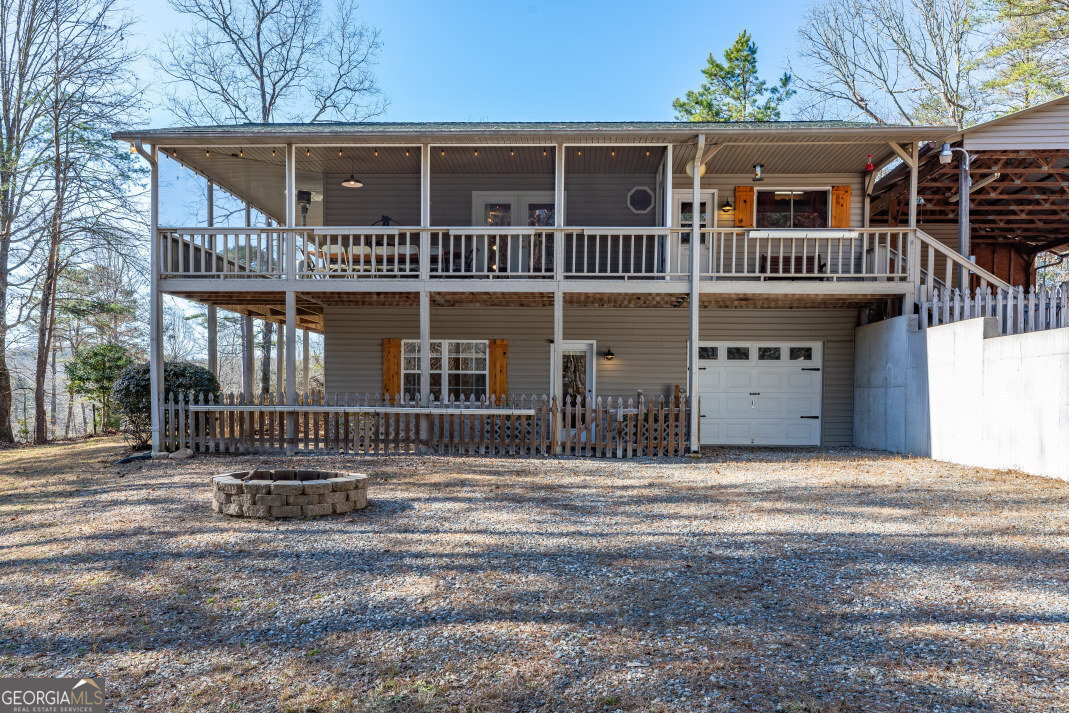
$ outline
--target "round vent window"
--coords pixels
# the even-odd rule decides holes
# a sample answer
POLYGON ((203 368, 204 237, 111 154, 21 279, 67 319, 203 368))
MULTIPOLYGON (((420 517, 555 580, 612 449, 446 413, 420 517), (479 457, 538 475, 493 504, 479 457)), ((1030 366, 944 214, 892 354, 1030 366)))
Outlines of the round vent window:
POLYGON ((648 213, 653 207, 654 203, 654 194, 647 186, 636 186, 630 190, 627 196, 627 204, 631 211, 635 213, 642 214, 648 213))

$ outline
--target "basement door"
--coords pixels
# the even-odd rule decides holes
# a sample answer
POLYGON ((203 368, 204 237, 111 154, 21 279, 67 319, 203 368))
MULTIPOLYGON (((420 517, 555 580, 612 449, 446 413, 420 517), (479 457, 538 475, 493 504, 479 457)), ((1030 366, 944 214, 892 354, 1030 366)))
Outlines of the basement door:
POLYGON ((757 445, 782 446, 821 445, 822 371, 822 343, 768 342, 733 342, 703 342, 699 344, 698 375, 700 406, 700 440, 703 445, 757 445))

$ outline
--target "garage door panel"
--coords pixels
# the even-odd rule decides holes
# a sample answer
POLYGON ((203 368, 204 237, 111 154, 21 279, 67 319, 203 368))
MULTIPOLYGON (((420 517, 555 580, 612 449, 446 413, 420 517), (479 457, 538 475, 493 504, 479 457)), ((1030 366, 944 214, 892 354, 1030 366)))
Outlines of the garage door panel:
MULTIPOLYGON (((821 436, 822 378, 819 365, 820 344, 812 344, 815 360, 798 362, 765 360, 705 362, 699 376, 701 442, 707 444, 744 445, 819 445, 821 436)), ((783 355, 789 354, 788 344, 786 343, 750 344, 751 354, 756 354, 760 346, 780 347, 783 355)))

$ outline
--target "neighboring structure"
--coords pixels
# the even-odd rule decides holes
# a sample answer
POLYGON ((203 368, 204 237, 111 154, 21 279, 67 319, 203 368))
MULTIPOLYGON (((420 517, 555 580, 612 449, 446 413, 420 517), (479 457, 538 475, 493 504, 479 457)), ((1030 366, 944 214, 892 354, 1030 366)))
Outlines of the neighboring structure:
MULTIPOLYGON (((1069 96, 1059 99, 956 132, 920 150, 918 224, 921 229, 962 253, 972 256, 978 265, 1016 286, 1027 289, 1035 284, 1035 257, 1043 251, 1069 256, 1069 96), (968 153, 971 178, 969 209, 963 217, 959 200, 962 168, 967 165, 959 148, 968 153), (949 163, 940 162, 941 144, 944 140, 955 149, 949 163), (966 244, 959 246, 959 231, 966 244)), ((871 200, 871 225, 899 225, 908 222, 909 170, 901 165, 875 184, 871 200)))
MULTIPOLYGON (((686 410, 688 393, 701 401, 674 433, 688 444, 845 445, 854 444, 854 329, 861 323, 908 313, 945 283, 939 277, 961 269, 985 286, 1006 288, 1010 285, 916 228, 918 147, 953 133, 949 127, 899 127, 835 122, 723 123, 518 123, 243 125, 120 132, 152 164, 152 361, 155 393, 162 394, 160 294, 178 295, 209 307, 209 363, 216 364, 214 329, 217 308, 284 325, 284 392, 270 411, 286 413, 284 448, 303 447, 294 436, 317 410, 355 394, 387 395, 349 411, 430 418, 463 397, 515 404, 519 395, 547 395, 561 403, 595 404, 597 397, 662 397, 686 410), (218 187, 251 205, 275 225, 224 228, 207 226, 158 226, 158 160, 178 161, 218 187), (896 227, 869 228, 869 197, 878 169, 899 158, 905 167, 907 207, 896 227), (298 384, 297 329, 324 334, 326 397, 307 398, 307 368, 298 384)), ((583 439, 614 439, 624 420, 584 431, 583 415, 559 411, 551 427, 578 451, 583 439)), ((154 449, 161 447, 162 404, 153 404, 154 449)), ((425 421, 405 433, 424 442, 437 438, 425 421)), ((261 403, 248 373, 242 409, 261 403)), ((639 441, 643 426, 668 418, 638 413, 639 441)))

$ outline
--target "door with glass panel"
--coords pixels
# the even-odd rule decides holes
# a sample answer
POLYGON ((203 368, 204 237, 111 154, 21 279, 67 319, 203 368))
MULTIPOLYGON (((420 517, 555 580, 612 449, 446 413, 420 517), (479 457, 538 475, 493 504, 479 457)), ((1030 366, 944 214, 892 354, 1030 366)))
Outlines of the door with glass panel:
MULTIPOLYGON (((675 190, 672 227, 690 229, 693 224, 693 191, 675 190)), ((702 191, 699 195, 700 225, 701 229, 716 227, 716 191, 702 191)), ((672 265, 672 272, 689 274, 691 254, 691 236, 687 233, 679 233, 674 241, 678 246, 678 266, 672 265)), ((702 236, 699 260, 699 269, 709 269, 709 248, 707 236, 702 236)))
MULTIPOLYGON (((585 407, 587 403, 595 398, 595 341, 566 341, 562 343, 560 369, 562 384, 562 405, 570 403, 578 407, 585 407)), ((583 419, 577 410, 565 425, 568 429, 583 428, 583 419)))
MULTIPOLYGON (((555 222, 554 192, 485 193, 476 191, 473 195, 473 225, 479 227, 512 227, 551 228, 555 222)), ((479 257, 486 260, 489 271, 500 274, 552 273, 552 235, 544 231, 534 231, 530 234, 488 236, 480 248, 479 257)))

